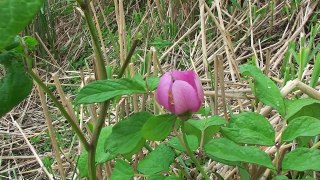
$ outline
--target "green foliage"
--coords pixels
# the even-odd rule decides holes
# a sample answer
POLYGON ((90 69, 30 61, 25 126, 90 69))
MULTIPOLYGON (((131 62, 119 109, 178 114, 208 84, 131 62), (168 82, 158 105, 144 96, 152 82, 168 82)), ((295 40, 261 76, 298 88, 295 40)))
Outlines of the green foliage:
POLYGON ((298 137, 315 136, 319 134, 320 134, 320 120, 313 117, 305 116, 301 116, 294 119, 293 118, 283 132, 281 140, 285 142, 287 141, 291 141, 298 137))
POLYGON ((92 103, 103 102, 107 100, 109 100, 117 96, 125 95, 129 95, 135 93, 145 93, 146 91, 144 85, 138 82, 128 79, 124 78, 122 79, 115 79, 101 80, 95 81, 87 85, 81 89, 78 95, 75 100, 76 105, 77 104, 88 104, 92 103))
POLYGON ((148 176, 147 180, 179 180, 181 179, 175 176, 165 176, 157 174, 152 175, 148 176))
POLYGON ((101 132, 99 136, 96 151, 96 163, 103 163, 112 159, 116 157, 117 156, 107 151, 106 153, 105 150, 105 142, 108 137, 109 137, 112 132, 112 126, 108 126, 103 128, 102 128, 101 132))
POLYGON ((203 141, 204 144, 210 140, 214 134, 218 132, 220 130, 220 126, 226 124, 227 122, 222 118, 218 116, 212 116, 212 117, 200 120, 192 120, 194 119, 188 120, 185 124, 186 132, 189 134, 197 136, 199 142, 203 141))
POLYGON ((288 177, 286 176, 276 176, 275 180, 288 180, 288 177))
POLYGON ((21 55, 10 52, 0 54, 0 64, 4 65, 6 71, 6 75, 0 79, 0 117, 4 116, 8 112, 17 105, 30 94, 32 89, 33 83, 32 81, 26 73, 25 68, 23 64, 21 55))
POLYGON ((157 141, 164 140, 169 134, 172 130, 174 126, 175 121, 177 117, 175 115, 171 114, 164 114, 166 115, 161 115, 152 117, 147 120, 142 129, 143 137, 148 140, 152 140, 157 141))
POLYGON ((286 154, 282 162, 282 169, 287 170, 303 171, 308 170, 312 170, 319 171, 320 169, 320 160, 319 162, 320 156, 320 150, 316 149, 302 148, 298 148, 286 154))
POLYGON ((290 121, 298 117, 303 116, 308 116, 320 119, 320 110, 319 112, 320 106, 320 101, 318 100, 307 98, 304 99, 292 100, 290 100, 286 101, 287 110, 287 114, 285 117, 289 124, 290 122, 290 121))
POLYGON ((42 158, 42 161, 45 167, 49 170, 50 170, 51 174, 52 172, 52 164, 54 163, 54 159, 53 158, 49 156, 46 156, 42 158))
MULTIPOLYGON (((158 37, 157 36, 154 40, 154 42, 151 42, 150 45, 153 46, 157 49, 161 49, 172 45, 173 43, 173 42, 168 40, 164 40, 158 37)), ((171 27, 170 25, 169 27, 171 27)))
POLYGON ((78 159, 77 166, 79 170, 80 176, 81 177, 87 177, 88 175, 88 155, 87 151, 82 151, 78 159))
POLYGON ((314 88, 314 86, 315 88, 317 84, 319 79, 320 73, 320 53, 318 53, 314 61, 314 64, 312 73, 310 82, 310 86, 314 88))
POLYGON ((294 43, 295 42, 290 42, 290 44, 288 48, 288 51, 292 54, 293 58, 298 65, 298 78, 302 80, 302 76, 303 72, 310 60, 314 58, 314 57, 318 52, 320 48, 320 44, 319 43, 317 44, 315 43, 315 39, 319 32, 318 32, 320 28, 320 24, 319 23, 315 25, 311 25, 311 30, 310 35, 308 39, 304 36, 300 37, 299 45, 299 49, 297 49, 294 43))
MULTIPOLYGON (((103 128, 102 128, 98 141, 96 151, 96 157, 95 161, 97 165, 98 164, 106 162, 116 157, 116 155, 105 151, 105 142, 112 132, 112 126, 108 126, 103 128)), ((84 150, 83 150, 80 155, 78 160, 77 165, 78 168, 80 173, 80 177, 87 177, 88 175, 88 152, 84 150)))
POLYGON ((261 102, 274 108, 282 115, 284 115, 286 110, 285 107, 284 101, 281 94, 279 89, 274 82, 261 72, 261 70, 256 67, 255 66, 246 64, 247 65, 244 65, 240 66, 240 70, 243 76, 249 76, 253 78, 254 86, 254 90, 253 88, 254 93, 261 102))
POLYGON ((160 79, 160 78, 154 76, 151 76, 147 77, 147 86, 150 91, 152 91, 156 89, 159 83, 160 79))
POLYGON ((169 147, 163 144, 160 144, 156 149, 149 154, 142 160, 139 162, 138 166, 138 170, 142 173, 148 175, 150 175, 165 171, 169 171, 170 164, 174 161, 174 154, 173 150, 169 147))
POLYGON ((43 0, 1 0, 0 3, 0 35, 1 33, 0 40, 0 50, 4 48, 14 41, 14 39, 18 33, 22 31, 24 29, 37 13, 42 5, 43 0))
POLYGON ((210 156, 211 156, 224 160, 234 162, 240 162, 251 163, 263 166, 271 169, 275 169, 272 163, 270 158, 265 152, 261 150, 257 147, 251 146, 241 146, 237 144, 232 141, 225 138, 220 138, 216 139, 213 139, 208 142, 204 147, 206 153, 210 156))
POLYGON ((113 125, 112 131, 108 138, 106 139, 105 144, 105 150, 113 154, 125 154, 130 153, 133 151, 137 152, 138 151, 143 147, 145 140, 142 134, 142 128, 145 123, 148 119, 152 117, 153 116, 149 113, 145 112, 141 112, 134 114, 126 119, 121 121, 114 126, 113 125))
POLYGON ((274 145, 275 141, 275 132, 273 128, 267 119, 261 115, 256 113, 250 112, 244 112, 237 115, 231 117, 231 119, 227 127, 222 127, 222 132, 224 136, 237 143, 242 144, 246 144, 265 145, 270 146, 274 145))
POLYGON ((132 168, 128 162, 124 160, 120 159, 116 159, 115 162, 116 160, 115 168, 114 168, 110 179, 113 180, 129 180, 134 176, 134 172, 132 168))
MULTIPOLYGON (((194 151, 198 148, 199 144, 199 142, 197 136, 193 135, 187 135, 187 141, 189 146, 192 151, 194 151)), ((170 146, 178 150, 183 152, 184 150, 185 152, 185 147, 183 146, 178 138, 179 137, 174 137, 170 139, 169 142, 168 142, 170 146)))

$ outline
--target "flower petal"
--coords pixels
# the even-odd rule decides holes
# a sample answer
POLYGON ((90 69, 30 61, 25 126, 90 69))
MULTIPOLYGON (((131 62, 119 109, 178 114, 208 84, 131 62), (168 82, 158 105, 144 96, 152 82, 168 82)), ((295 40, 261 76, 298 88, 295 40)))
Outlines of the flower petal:
POLYGON ((188 82, 192 87, 196 88, 195 82, 194 80, 196 76, 197 75, 193 72, 195 71, 190 70, 186 71, 172 70, 172 76, 174 80, 180 80, 188 82))
POLYGON ((203 102, 204 97, 204 93, 202 85, 200 80, 198 76, 195 76, 194 82, 195 80, 195 86, 196 86, 195 88, 197 91, 198 96, 201 103, 203 102))
POLYGON ((198 111, 200 107, 202 102, 199 99, 195 89, 187 82, 180 80, 175 80, 172 86, 172 92, 174 103, 174 108, 175 106, 174 113, 178 115, 179 115, 189 111, 196 112, 198 111))
POLYGON ((196 91, 198 95, 200 102, 202 102, 204 97, 204 94, 201 82, 199 78, 195 72, 191 70, 185 71, 172 70, 172 75, 175 81, 176 80, 182 80, 188 82, 196 91))
POLYGON ((169 99, 169 94, 172 84, 172 77, 170 72, 166 72, 160 79, 160 83, 159 81, 158 87, 155 93, 156 93, 156 98, 159 104, 163 106, 167 109, 170 110, 169 99))

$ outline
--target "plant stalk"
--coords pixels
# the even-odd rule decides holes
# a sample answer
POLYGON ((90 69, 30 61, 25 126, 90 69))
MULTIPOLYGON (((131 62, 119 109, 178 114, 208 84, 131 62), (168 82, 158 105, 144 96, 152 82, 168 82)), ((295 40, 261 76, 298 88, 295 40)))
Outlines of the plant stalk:
POLYGON ((105 102, 100 104, 100 108, 101 108, 99 113, 100 113, 96 124, 95 124, 93 133, 92 138, 90 143, 90 147, 88 153, 88 169, 89 167, 88 174, 90 178, 90 179, 95 180, 96 178, 96 168, 95 159, 96 149, 98 141, 99 136, 101 132, 101 130, 104 124, 107 113, 107 110, 109 106, 110 102, 111 101, 107 101, 105 102))
POLYGON ((85 149, 88 150, 90 149, 90 146, 84 135, 81 130, 78 126, 72 119, 70 115, 68 113, 63 106, 53 94, 51 91, 42 81, 32 70, 28 68, 27 72, 32 78, 48 95, 55 105, 70 124, 72 128, 75 132, 79 138, 85 149))
MULTIPOLYGON (((84 13, 85 19, 87 23, 92 40, 95 58, 94 63, 95 67, 95 71, 97 80, 102 80, 107 79, 107 74, 102 52, 101 50, 100 43, 97 33, 97 31, 91 16, 90 13, 90 2, 87 0, 77 0, 77 1, 84 13)), ((107 101, 100 104, 100 110, 98 120, 94 127, 93 134, 93 135, 90 142, 90 146, 88 152, 88 171, 89 179, 94 180, 96 179, 96 171, 95 156, 98 139, 102 128, 104 124, 107 113, 107 110, 109 106, 110 103, 111 102, 107 101)))
POLYGON ((139 34, 134 40, 131 47, 129 52, 125 60, 125 61, 122 66, 118 75, 118 78, 121 78, 123 75, 125 71, 125 70, 129 64, 132 56, 138 44, 141 40, 141 38, 139 34))
POLYGON ((181 129, 183 138, 183 142, 181 142, 184 146, 187 153, 191 159, 195 164, 196 165, 196 169, 201 173, 205 180, 209 180, 210 179, 208 175, 207 175, 197 159, 195 157, 189 146, 189 143, 188 145, 185 129, 185 121, 183 120, 181 120, 181 129))
POLYGON ((77 1, 84 13, 85 19, 88 26, 89 30, 92 40, 95 58, 94 62, 96 70, 98 80, 102 80, 107 78, 106 69, 104 61, 103 54, 101 50, 100 42, 98 36, 97 31, 91 16, 90 13, 90 5, 88 0, 77 0, 77 1))

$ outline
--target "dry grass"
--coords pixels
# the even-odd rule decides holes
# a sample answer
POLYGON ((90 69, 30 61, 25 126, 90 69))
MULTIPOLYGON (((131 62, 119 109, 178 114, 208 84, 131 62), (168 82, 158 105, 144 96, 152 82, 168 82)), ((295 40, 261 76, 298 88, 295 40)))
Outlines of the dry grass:
MULTIPOLYGON (((144 38, 135 55, 132 69, 139 69, 150 54, 152 42, 158 37, 173 42, 170 46, 157 49, 156 56, 152 56, 155 64, 159 60, 161 67, 150 65, 147 75, 175 68, 182 69, 194 69, 201 77, 205 90, 206 99, 205 106, 211 107, 212 111, 222 115, 227 115, 225 107, 230 107, 234 113, 244 110, 251 110, 253 96, 246 82, 243 82, 239 76, 239 65, 246 63, 253 58, 257 65, 281 85, 282 80, 279 72, 289 41, 296 40, 301 36, 310 36, 311 18, 316 17, 319 23, 319 0, 303 0, 295 10, 288 14, 283 13, 285 6, 294 7, 291 1, 274 1, 276 6, 272 9, 269 1, 245 1, 243 9, 226 10, 230 7, 230 2, 226 0, 215 1, 211 6, 203 5, 204 0, 194 1, 152 1, 148 0, 126 1, 122 4, 116 1, 96 1, 92 7, 95 11, 95 21, 99 31, 99 39, 104 42, 103 53, 108 64, 117 70, 127 53, 128 39, 134 36, 138 32, 142 32, 144 38), (220 79, 219 86, 211 87, 210 80, 213 74, 217 76, 216 83, 220 79), (252 6, 256 6, 262 12, 265 7, 266 14, 254 15, 252 6), (173 23, 177 29, 177 33, 172 33, 167 27, 173 23), (140 16, 140 22, 135 22, 134 15, 140 16), (114 10, 110 9, 114 3, 118 4, 114 10), (218 92, 221 86, 224 91, 218 92), (167 23, 170 18, 172 23, 167 23)), ((79 9, 72 4, 61 1, 50 0, 47 6, 50 11, 41 16, 48 20, 47 24, 53 33, 49 36, 38 27, 42 25, 39 19, 31 26, 31 30, 40 43, 40 49, 34 56, 41 78, 55 90, 53 78, 51 73, 58 72, 65 95, 54 91, 62 99, 71 102, 77 89, 92 78, 93 74, 91 45, 90 38, 79 9), (48 40, 53 37, 53 41, 48 40)), ((56 160, 51 166, 43 166, 37 158, 54 157, 45 122, 45 117, 37 91, 35 88, 29 97, 0 121, 0 179, 48 179, 45 169, 50 173, 60 177, 56 160), (26 138, 30 141, 28 145, 26 138)), ((57 133, 63 168, 67 177, 72 178, 80 146, 71 130, 52 103, 47 98, 47 104, 54 129, 57 133)), ((152 96, 141 96, 131 107, 129 98, 124 98, 116 105, 112 107, 112 114, 107 123, 112 123, 134 111, 157 108, 150 103, 152 96)), ((68 109, 74 112, 80 121, 80 126, 90 135, 86 125, 89 121, 96 121, 92 117, 96 117, 96 106, 68 109)), ((229 178, 236 179, 237 170, 233 167, 210 161, 207 169, 217 170, 225 179, 229 178)), ((277 130, 281 130, 280 116, 265 107, 258 107, 257 111, 267 116, 277 130)), ((285 87, 281 90, 285 95, 290 94, 296 84, 290 87, 285 87)), ((309 78, 309 73, 312 68, 312 64, 304 72, 305 79, 309 78)), ((264 149, 271 154, 275 152, 275 147, 264 149)), ((317 36, 314 44, 319 43, 319 36, 317 36)), ((316 97, 318 92, 313 92, 316 97)), ((270 172, 266 171, 265 176, 270 172)))

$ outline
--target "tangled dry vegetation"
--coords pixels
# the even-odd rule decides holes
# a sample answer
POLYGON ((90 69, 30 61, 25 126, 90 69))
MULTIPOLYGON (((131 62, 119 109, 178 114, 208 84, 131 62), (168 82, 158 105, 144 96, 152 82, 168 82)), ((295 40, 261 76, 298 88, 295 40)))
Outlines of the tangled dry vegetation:
MULTIPOLYGON (((279 71, 290 41, 298 42, 300 37, 310 37, 310 25, 319 22, 319 0, 286 1, 244 1, 237 4, 227 0, 214 1, 194 0, 185 1, 151 0, 98 1, 92 3, 93 16, 98 29, 99 39, 105 43, 102 48, 107 64, 112 72, 116 72, 126 56, 131 42, 138 32, 143 34, 143 40, 134 54, 130 67, 132 74, 140 72, 147 76, 151 74, 158 75, 167 70, 175 68, 180 69, 193 69, 200 75, 205 89, 206 100, 203 105, 211 108, 212 112, 227 116, 227 110, 236 112, 253 109, 252 104, 254 97, 247 83, 243 81, 239 75, 239 65, 253 60, 267 74, 280 84, 283 80, 279 71), (151 62, 145 67, 146 61, 151 62), (217 82, 213 87, 212 81, 217 82)), ((41 95, 35 87, 31 95, 22 103, 0 120, 0 179, 47 179, 53 175, 58 178, 72 178, 76 169, 77 156, 81 148, 75 135, 46 95, 41 95), (50 139, 48 134, 53 131, 56 138, 56 142, 50 139), (58 155, 53 154, 53 148, 59 148, 58 155)), ((80 107, 72 107, 72 99, 79 88, 93 79, 92 54, 90 36, 84 22, 81 11, 73 1, 48 0, 41 12, 25 32, 37 38, 40 47, 34 54, 35 64, 41 77, 54 92, 68 109, 74 119, 78 119, 81 127, 90 137, 89 124, 95 121, 96 113, 96 106, 80 107)), ((131 104, 125 96, 118 104, 112 106, 108 123, 114 123, 120 118, 135 110, 147 110, 154 107, 151 102, 152 96, 135 97, 136 103, 131 104)), ((319 98, 319 93, 306 88, 302 82, 293 81, 288 86, 282 87, 282 93, 289 96, 298 93, 304 93, 319 98)), ((227 166, 211 161, 207 167, 219 171, 225 179, 237 179, 237 170, 233 167, 227 166)), ((255 109, 268 117, 275 128, 281 130, 281 124, 279 114, 274 113, 267 107, 259 107, 255 109)), ((311 62, 303 73, 304 79, 308 80, 313 67, 311 62)), ((269 148, 264 150, 271 154, 275 152, 275 148, 269 148)), ((319 43, 319 36, 315 36, 315 44, 319 43)))

